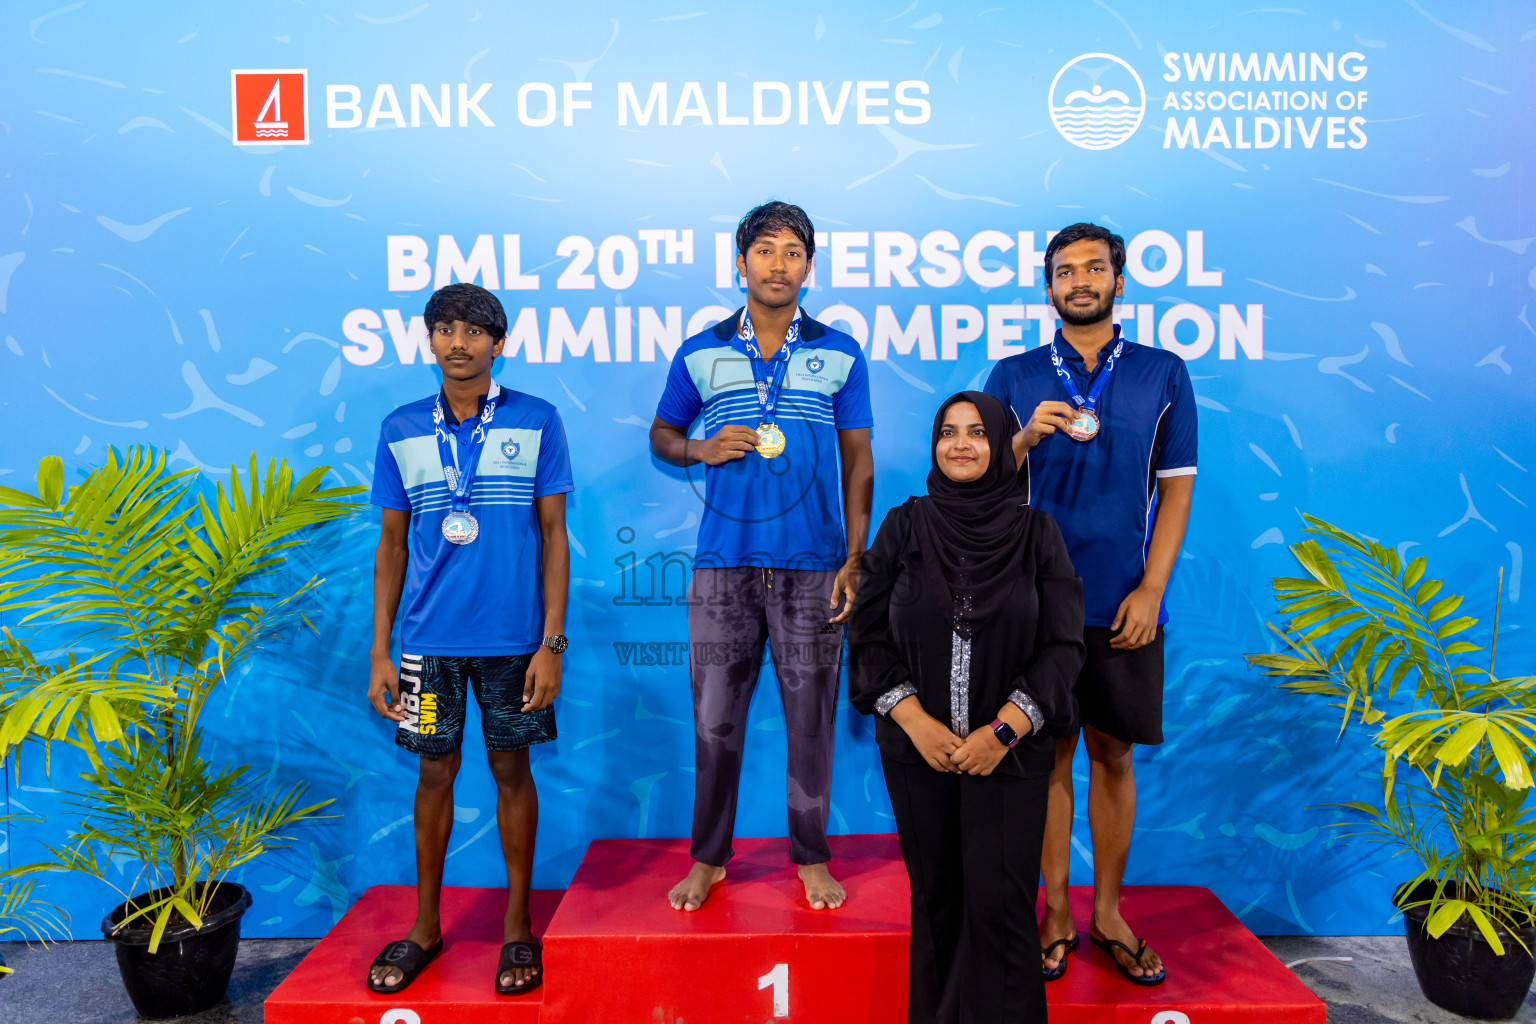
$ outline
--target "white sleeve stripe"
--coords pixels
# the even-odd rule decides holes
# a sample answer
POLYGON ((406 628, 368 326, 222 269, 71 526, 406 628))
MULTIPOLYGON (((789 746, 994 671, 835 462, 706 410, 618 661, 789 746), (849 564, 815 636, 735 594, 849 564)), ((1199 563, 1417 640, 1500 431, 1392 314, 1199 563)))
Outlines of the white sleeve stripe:
POLYGON ((1197 475, 1197 467, 1193 466, 1157 470, 1155 474, 1157 479, 1194 475, 1197 475))
MULTIPOLYGON (((1170 400, 1161 408, 1154 427, 1153 435, 1154 443, 1147 451, 1147 469, 1152 471, 1152 460, 1159 450, 1156 441, 1160 434, 1162 421, 1173 404, 1170 400)), ((1145 509, 1143 533, 1143 538, 1150 538, 1153 524, 1153 515, 1155 504, 1149 487, 1145 509)), ((1144 541, 1141 547, 1143 560, 1143 571, 1145 571, 1147 557, 1151 546, 1144 541)))

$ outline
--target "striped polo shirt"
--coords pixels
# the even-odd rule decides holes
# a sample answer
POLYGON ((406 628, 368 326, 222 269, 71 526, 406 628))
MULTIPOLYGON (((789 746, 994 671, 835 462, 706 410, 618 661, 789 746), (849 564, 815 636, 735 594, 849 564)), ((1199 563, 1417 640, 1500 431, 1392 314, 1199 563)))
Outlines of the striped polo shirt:
MULTIPOLYGON (((867 365, 857 341, 814 320, 802 311, 800 340, 794 345, 773 419, 786 437, 785 453, 769 460, 754 452, 719 466, 689 466, 687 476, 702 506, 695 563, 699 567, 747 566, 792 569, 836 569, 844 562, 845 548, 837 430, 872 427, 867 365)), ((685 341, 675 354, 657 412, 660 419, 706 439, 730 423, 756 428, 762 420, 751 359, 737 332, 741 309, 735 315, 685 341)))
MULTIPOLYGON (((566 440, 558 410, 547 401, 504 387, 475 470, 469 507, 480 526, 477 540, 465 545, 450 544, 440 530, 452 502, 433 426, 434 395, 400 407, 384 419, 376 455, 371 501, 381 507, 410 511, 409 561, 397 620, 404 650, 420 655, 509 655, 533 652, 542 640, 544 624, 541 539, 534 498, 574 490, 566 440)), ((458 423, 444 398, 443 405, 456 462, 479 424, 479 415, 458 423)))

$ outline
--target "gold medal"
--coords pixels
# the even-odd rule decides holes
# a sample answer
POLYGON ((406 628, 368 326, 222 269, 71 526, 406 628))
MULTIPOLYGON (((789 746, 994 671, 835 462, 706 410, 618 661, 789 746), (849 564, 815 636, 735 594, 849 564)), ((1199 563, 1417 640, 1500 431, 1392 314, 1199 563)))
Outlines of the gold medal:
POLYGON ((760 423, 756 429, 761 441, 756 447, 756 451, 764 458, 774 458, 782 454, 786 448, 786 439, 781 429, 772 423, 760 423))

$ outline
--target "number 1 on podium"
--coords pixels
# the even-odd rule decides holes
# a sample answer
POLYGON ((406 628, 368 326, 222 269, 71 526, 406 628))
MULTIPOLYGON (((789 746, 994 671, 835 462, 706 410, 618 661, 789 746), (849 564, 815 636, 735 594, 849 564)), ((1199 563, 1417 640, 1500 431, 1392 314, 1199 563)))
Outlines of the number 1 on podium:
POLYGON ((775 1018, 789 1017, 789 1004, 788 981, 789 977, 788 964, 779 963, 769 972, 758 979, 758 990, 772 986, 773 1014, 775 1018))

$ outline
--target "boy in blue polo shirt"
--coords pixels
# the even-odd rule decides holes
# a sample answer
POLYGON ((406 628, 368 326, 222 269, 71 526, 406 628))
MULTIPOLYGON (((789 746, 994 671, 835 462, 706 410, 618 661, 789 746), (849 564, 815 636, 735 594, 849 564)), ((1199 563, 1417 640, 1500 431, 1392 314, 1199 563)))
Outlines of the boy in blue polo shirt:
POLYGON ((812 909, 836 909, 847 895, 829 872, 825 827, 829 809, 834 713, 841 658, 842 629, 852 605, 867 534, 873 483, 867 367, 857 341, 804 315, 798 299, 814 253, 814 228, 800 207, 774 201, 749 211, 737 229, 737 267, 747 288, 747 305, 730 318, 685 341, 675 355, 649 438, 655 457, 685 468, 704 462, 705 493, 687 612, 696 737, 696 780, 691 851, 695 865, 667 896, 674 909, 697 910, 724 875, 730 855, 749 703, 761 668, 764 642, 769 644, 785 710, 790 851, 812 909), (702 413, 704 438, 687 436, 702 413))
POLYGON ((397 723, 395 743, 420 757, 414 812, 418 902, 415 924, 404 938, 387 944, 369 969, 368 986, 388 994, 405 988, 442 949, 439 901, 469 687, 479 704, 489 763, 497 786, 497 818, 510 891, 494 988, 502 995, 530 991, 542 982, 541 948, 532 934, 528 900, 537 818, 537 799, 527 747, 557 738, 552 702, 558 694, 569 564, 564 495, 573 490, 566 440, 556 407, 541 399, 498 386, 490 372, 506 337, 506 314, 494 294, 471 284, 453 284, 434 293, 424 313, 443 383, 438 393, 399 408, 384 419, 376 457, 372 501, 383 509, 376 559, 369 700, 380 715, 397 723), (402 639, 398 670, 389 653, 397 617, 402 639))
MULTIPOLYGON (((1123 290, 1124 242, 1102 226, 1078 222, 1051 238, 1044 257, 1047 293, 1063 323, 1049 346, 1002 360, 984 387, 1013 411, 1019 431, 1013 441, 1029 503, 1057 521, 1084 589, 1086 662, 1074 689, 1090 764, 1089 817, 1093 843, 1094 903, 1089 938, 1114 957, 1121 974, 1138 985, 1159 985, 1167 975, 1159 956, 1142 942, 1120 914, 1119 897, 1134 821, 1133 745, 1162 743, 1163 625, 1168 619, 1163 598, 1187 525, 1196 468, 1197 417, 1192 386, 1184 361, 1169 351, 1129 343, 1112 320, 1114 302, 1123 290)), ((1067 899, 1073 803, 1072 761, 1077 739, 1076 729, 1058 740, 1042 858, 1047 907, 1040 928, 1044 974, 1051 981, 1065 972, 1065 957, 1079 945, 1067 899)))

